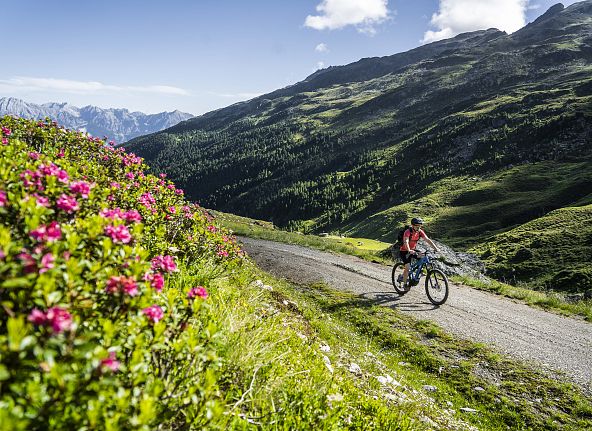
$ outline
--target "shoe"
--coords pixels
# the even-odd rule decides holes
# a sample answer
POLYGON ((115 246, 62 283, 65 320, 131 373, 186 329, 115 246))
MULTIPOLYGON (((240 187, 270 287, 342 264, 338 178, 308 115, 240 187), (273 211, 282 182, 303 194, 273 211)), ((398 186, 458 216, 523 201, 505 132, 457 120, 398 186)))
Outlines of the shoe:
POLYGON ((403 281, 403 276, 404 275, 400 274, 397 279, 398 284, 399 283, 402 283, 403 281))

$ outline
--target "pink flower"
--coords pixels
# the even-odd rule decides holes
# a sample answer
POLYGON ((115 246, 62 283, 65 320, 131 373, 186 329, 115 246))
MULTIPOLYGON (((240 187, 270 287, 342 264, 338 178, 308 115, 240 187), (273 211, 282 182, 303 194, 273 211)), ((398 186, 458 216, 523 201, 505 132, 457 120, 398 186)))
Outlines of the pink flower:
POLYGON ((127 179, 133 180, 135 177, 134 173, 130 172, 127 172, 125 176, 127 177, 125 178, 129 178, 127 179))
POLYGON ((66 195, 67 194, 63 194, 58 198, 57 202, 57 206, 58 208, 63 210, 68 213, 71 213, 78 210, 79 206, 77 201, 75 197, 66 195))
POLYGON ((5 137, 4 136, 1 140, 2 144, 4 145, 8 145, 8 139, 5 137))
POLYGON ((217 228, 213 225, 208 225, 207 228, 207 230, 213 233, 217 232, 217 228))
POLYGON ((41 262, 41 267, 39 271, 40 274, 45 272, 54 267, 54 263, 55 259, 51 253, 47 253, 42 257, 41 262))
POLYGON ((117 208, 113 209, 105 209, 101 210, 99 214, 103 217, 105 218, 109 218, 114 220, 117 219, 122 219, 123 217, 123 213, 121 209, 120 208, 117 208))
POLYGON ((80 194, 83 198, 87 199, 90 192, 90 184, 84 181, 77 181, 70 184, 70 190, 75 193, 80 194))
POLYGON ((105 227, 105 234, 111 238, 116 243, 121 243, 126 244, 130 242, 132 238, 128 228, 124 225, 114 226, 110 225, 105 227))
POLYGON ((124 213, 123 216, 124 219, 129 222, 141 222, 142 218, 140 214, 137 210, 131 210, 124 213))
POLYGON ((72 325, 72 316, 64 309, 60 307, 51 307, 45 313, 37 309, 33 309, 27 319, 32 323, 38 326, 50 326, 53 333, 58 334, 66 330, 70 330, 72 325))
POLYGON ((64 151, 64 149, 59 149, 61 150, 57 153, 57 157, 59 158, 63 158, 65 154, 64 151))
POLYGON ((12 133, 10 129, 6 127, 3 126, 1 130, 2 130, 2 134, 5 136, 10 136, 12 133))
POLYGON ((144 314, 154 323, 156 323, 164 317, 164 314, 161 307, 157 305, 153 305, 151 306, 143 309, 142 312, 144 314))
POLYGON ((28 320, 35 325, 41 325, 45 324, 46 320, 46 316, 43 312, 36 308, 31 311, 31 312, 28 316, 28 320))
POLYGON ((33 151, 28 153, 29 157, 34 160, 38 160, 39 158, 39 153, 33 151))
POLYGON ((159 174, 160 178, 164 178, 163 179, 167 177, 167 174, 166 173, 163 173, 159 174))
POLYGON ((0 190, 0 207, 4 207, 8 201, 7 198, 6 192, 2 190, 0 190))
POLYGON ((144 280, 150 282, 150 284, 157 292, 161 292, 162 289, 164 285, 164 278, 162 274, 158 273, 147 272, 144 277, 144 280))
POLYGON ((113 276, 108 280, 105 292, 113 294, 122 292, 130 296, 135 296, 139 294, 138 287, 136 281, 133 277, 117 276, 113 276))
POLYGON ((72 322, 72 318, 71 314, 64 309, 59 307, 52 307, 47 310, 46 317, 48 324, 52 327, 53 332, 57 334, 67 330, 71 329, 72 322))
POLYGON ((221 250, 217 252, 217 256, 222 257, 228 257, 229 255, 229 253, 225 250, 221 250))
POLYGON ((184 193, 185 192, 181 189, 176 189, 175 192, 177 195, 183 195, 184 193))
POLYGON ((199 297, 203 299, 205 299, 208 297, 208 293, 204 287, 202 286, 198 286, 189 290, 188 294, 188 298, 193 299, 191 298, 199 297))
POLYGON ((168 208, 168 210, 171 214, 175 214, 176 212, 176 207, 174 206, 172 206, 168 208))
POLYGON ((152 203, 153 205, 156 201, 154 197, 153 197, 151 193, 143 193, 139 199, 140 204, 144 205, 147 208, 149 208, 152 203))
POLYGON ((52 221, 49 225, 42 225, 28 234, 37 241, 42 242, 53 242, 61 238, 61 230, 58 223, 56 221, 52 221))
POLYGON ((23 265, 23 271, 26 275, 27 274, 37 271, 37 265, 35 261, 29 253, 23 252, 16 256, 21 262, 23 265))
POLYGON ((113 188, 119 189, 121 187, 119 183, 117 182, 111 182, 110 185, 113 188))
POLYGON ((121 364, 119 363, 121 362, 116 359, 116 353, 112 351, 111 350, 108 357, 104 359, 102 359, 100 363, 102 368, 106 368, 109 369, 114 372, 118 370, 121 364))
POLYGON ((36 200, 36 202, 38 206, 47 207, 49 206, 49 200, 47 197, 41 196, 37 194, 33 194, 33 196, 36 200))
POLYGON ((168 255, 163 256, 159 255, 152 259, 151 264, 152 262, 151 268, 156 271, 161 271, 169 273, 175 271, 177 267, 173 257, 168 255))

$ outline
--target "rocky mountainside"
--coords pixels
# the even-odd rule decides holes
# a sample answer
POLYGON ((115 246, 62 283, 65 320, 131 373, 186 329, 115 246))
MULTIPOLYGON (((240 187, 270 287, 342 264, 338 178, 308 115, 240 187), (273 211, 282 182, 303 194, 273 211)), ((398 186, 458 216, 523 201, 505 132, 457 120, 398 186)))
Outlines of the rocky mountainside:
MULTIPOLYGON (((592 204, 592 0, 566 7, 557 4, 531 24, 510 35, 495 29, 467 33, 387 57, 362 59, 356 63, 320 70, 295 85, 191 119, 157 134, 131 140, 130 147, 157 170, 166 170, 194 199, 209 207, 262 219, 303 231, 338 230, 343 233, 393 241, 396 227, 417 213, 426 218, 429 233, 449 244, 466 249, 485 243, 490 261, 507 251, 496 246, 496 237, 560 208, 592 204)), ((575 236, 570 243, 545 252, 542 266, 549 268, 558 257, 569 266, 573 260, 567 245, 586 250, 591 246, 583 236, 575 236)), ((520 261, 526 269, 522 274, 509 264, 495 270, 500 278, 547 284, 550 274, 534 274, 526 259, 520 261)), ((517 236, 526 249, 540 244, 517 236)))
POLYGON ((146 114, 139 112, 131 112, 126 109, 105 109, 92 106, 86 106, 81 108, 65 103, 46 103, 41 105, 30 103, 14 98, 0 98, 0 116, 9 115, 30 119, 43 119, 47 117, 70 129, 87 131, 94 136, 101 137, 106 136, 118 142, 124 142, 138 136, 156 132, 168 128, 194 116, 190 114, 177 111, 154 114, 146 114))

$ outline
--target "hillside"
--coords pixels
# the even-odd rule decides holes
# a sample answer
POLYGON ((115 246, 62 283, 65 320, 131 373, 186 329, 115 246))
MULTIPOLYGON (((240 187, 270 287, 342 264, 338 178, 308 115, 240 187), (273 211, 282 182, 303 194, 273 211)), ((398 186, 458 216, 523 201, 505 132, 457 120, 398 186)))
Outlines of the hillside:
POLYGON ((0 430, 63 430, 78 429, 135 430, 173 429, 196 430, 267 430, 288 429, 311 430, 433 430, 584 429, 591 427, 592 400, 581 388, 494 352, 484 346, 452 337, 434 324, 416 320, 352 295, 336 292, 323 285, 295 286, 261 272, 207 211, 186 201, 181 190, 168 180, 147 174, 141 159, 97 139, 44 122, 0 117, 0 413, 0 430))
POLYGON ((9 115, 22 118, 43 120, 49 118, 63 126, 75 130, 81 130, 89 133, 93 136, 105 136, 119 143, 126 141, 138 136, 159 131, 175 125, 184 120, 192 118, 191 114, 178 111, 147 114, 140 112, 131 112, 126 109, 105 109, 90 105, 81 108, 65 103, 51 103, 39 104, 29 103, 19 99, 5 97, 0 99, 0 116, 9 115))
POLYGON ((468 33, 388 57, 363 59, 353 64, 321 70, 293 86, 195 118, 164 131, 132 140, 127 147, 142 155, 157 172, 165 169, 186 189, 189 197, 208 207, 272 221, 277 225, 306 231, 339 230, 348 234, 392 241, 392 231, 413 214, 426 215, 431 234, 465 249, 544 215, 555 209, 592 203, 592 178, 589 171, 592 151, 592 0, 566 7, 556 6, 527 26, 511 35, 492 29, 468 33))

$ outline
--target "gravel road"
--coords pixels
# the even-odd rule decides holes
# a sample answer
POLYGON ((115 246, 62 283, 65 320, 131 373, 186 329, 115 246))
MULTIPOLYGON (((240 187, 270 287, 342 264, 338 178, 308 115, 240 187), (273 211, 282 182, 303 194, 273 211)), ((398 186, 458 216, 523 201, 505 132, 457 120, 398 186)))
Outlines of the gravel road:
POLYGON ((451 284, 448 301, 442 306, 436 308, 427 299, 422 281, 403 297, 398 296, 390 283, 391 267, 368 262, 351 256, 328 253, 302 247, 249 238, 239 238, 247 252, 261 268, 277 276, 299 283, 309 283, 322 281, 335 288, 351 292, 422 319, 431 320, 455 335, 492 346, 501 352, 522 360, 533 361, 548 370, 562 371, 569 378, 588 391, 592 391, 592 324, 577 319, 564 317, 533 308, 518 302, 464 286, 451 284))

